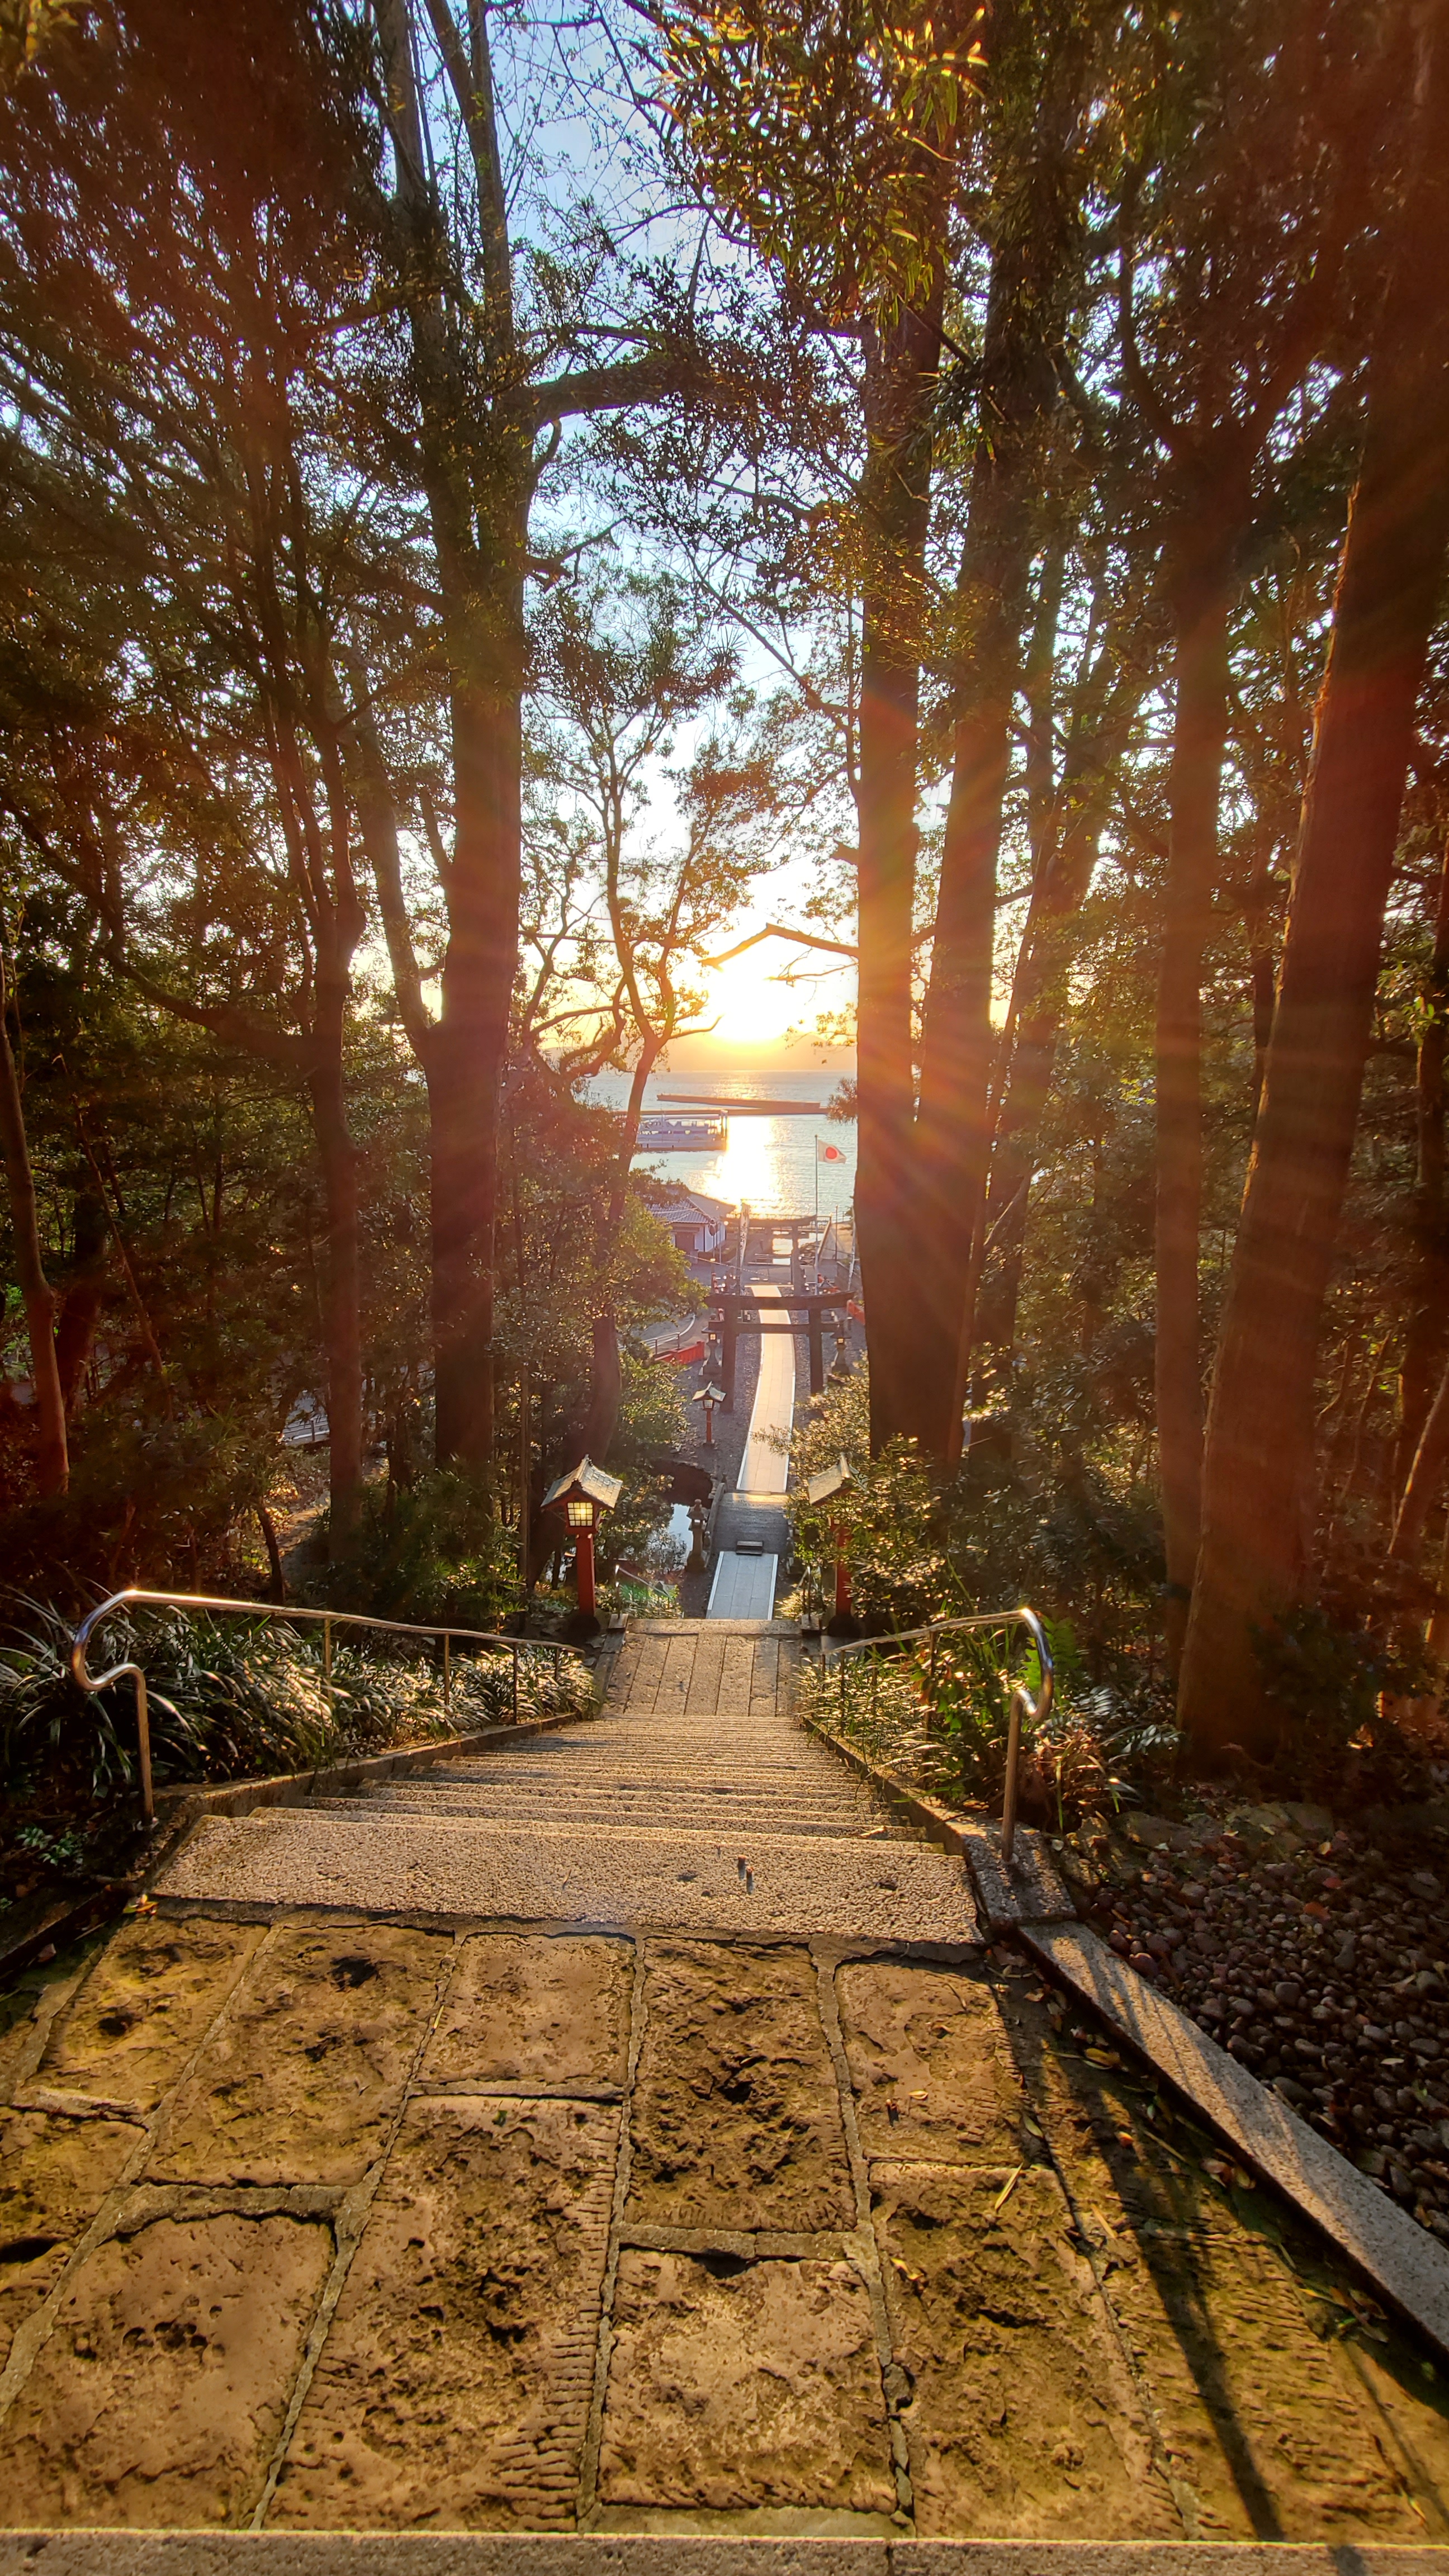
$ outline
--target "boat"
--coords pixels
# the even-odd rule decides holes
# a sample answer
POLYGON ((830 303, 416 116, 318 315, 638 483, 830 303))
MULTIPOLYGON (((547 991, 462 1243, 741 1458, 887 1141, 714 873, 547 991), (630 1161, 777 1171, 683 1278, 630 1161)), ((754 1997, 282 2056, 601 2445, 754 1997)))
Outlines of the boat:
POLYGON ((699 1116, 678 1116, 666 1113, 652 1113, 641 1118, 637 1140, 637 1151, 712 1151, 724 1149, 728 1139, 728 1117, 721 1115, 699 1116))

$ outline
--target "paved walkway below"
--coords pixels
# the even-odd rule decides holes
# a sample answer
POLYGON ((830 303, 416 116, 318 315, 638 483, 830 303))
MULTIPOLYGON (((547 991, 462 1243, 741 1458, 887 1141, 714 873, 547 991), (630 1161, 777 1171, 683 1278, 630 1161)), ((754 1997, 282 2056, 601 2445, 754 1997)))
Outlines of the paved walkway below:
MULTIPOLYGON (((1047 2543, 1068 2576, 1108 2576, 1103 2543, 1145 2544, 1136 2569, 1206 2576, 1197 2541, 1314 2541, 1366 2576, 1409 2576, 1409 2544, 1449 2539, 1449 2420, 1429 2361, 1377 2316, 1303 2228, 1137 2079, 1027 1964, 976 1940, 959 1866, 898 1828, 843 1766, 790 1723, 791 1632, 716 1621, 634 1631, 601 1718, 403 1780, 379 1796, 206 1824, 165 1873, 157 1910, 37 1975, 0 2037, 0 2512, 58 2540, 18 2556, 38 2576, 102 2576, 95 2554, 68 2561, 63 2535, 126 2526, 198 2535, 176 2576, 231 2566, 226 2532, 264 2533, 296 2576, 289 2544, 344 2533, 596 2534, 594 2569, 683 2576, 682 2534, 788 2541, 788 2572, 943 2576, 915 2539, 1029 2542, 1009 2576, 1043 2576, 1047 2543), (572 1872, 588 1880, 581 1917, 559 1919, 572 1872)), ((443 2540, 418 2576, 459 2576, 443 2540)), ((538 2565, 522 2538, 488 2567, 538 2565)))
MULTIPOLYGON (((760 1335, 760 1364, 738 1487, 728 1502, 738 1507, 785 1495, 788 1485, 788 1440, 793 1424, 795 1393, 795 1348, 793 1335, 766 1331, 760 1335)), ((788 1532, 756 1553, 739 1551, 739 1526, 748 1516, 737 1509, 726 1527, 724 1514, 707 1615, 712 1619, 769 1619, 773 1612, 781 1558, 788 1532)), ((773 1309, 776 1319, 784 1321, 783 1310, 773 1309)))
MULTIPOLYGON (((752 1494, 783 1494, 788 1485, 788 1454, 778 1443, 781 1434, 787 1440, 792 1427, 795 1396, 795 1344, 793 1334, 769 1330, 761 1333, 761 1357, 754 1402, 739 1482, 740 1490, 752 1494)), ((785 1310, 775 1306, 764 1309, 774 1323, 787 1321, 785 1310)), ((778 1292, 756 1288, 757 1299, 778 1292)))

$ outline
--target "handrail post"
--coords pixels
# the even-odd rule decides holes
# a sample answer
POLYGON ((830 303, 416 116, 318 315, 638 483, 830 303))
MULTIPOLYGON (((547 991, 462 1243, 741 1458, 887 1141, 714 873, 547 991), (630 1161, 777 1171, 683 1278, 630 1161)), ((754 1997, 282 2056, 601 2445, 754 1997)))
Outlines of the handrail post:
POLYGON ((329 1615, 323 1621, 324 1665, 324 1685, 330 1711, 334 1709, 334 1704, 332 1677, 332 1622, 329 1615))
POLYGON ((1010 1869, 1013 1861, 1017 1806, 1018 1772, 1022 1712, 1024 1693, 1019 1684, 1013 1688, 1010 1707, 1001 1835, 1001 1856, 1004 1869, 1010 1869))
POLYGON ((938 1633, 933 1625, 930 1641, 928 1680, 928 1703, 934 1716, 936 1705, 936 1673, 938 1633))
POLYGON ((520 1647, 515 1639, 512 1650, 512 1721, 516 1726, 519 1719, 520 1647))
POLYGON ((451 1632, 445 1630, 443 1639, 444 1653, 443 1691, 445 1712, 451 1709, 451 1632))

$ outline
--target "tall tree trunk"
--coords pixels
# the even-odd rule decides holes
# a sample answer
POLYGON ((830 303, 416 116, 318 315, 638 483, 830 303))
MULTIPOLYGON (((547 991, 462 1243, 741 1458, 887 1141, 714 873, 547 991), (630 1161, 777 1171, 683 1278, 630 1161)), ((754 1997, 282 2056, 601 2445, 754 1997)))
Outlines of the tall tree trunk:
MULTIPOLYGON (((918 1233, 918 1311, 913 1323, 908 1426, 929 1453, 951 1460, 960 1453, 962 1394, 959 1364, 972 1278, 972 1247, 980 1239, 990 1150, 989 1087, 996 1040, 991 1017, 998 865, 1033 554, 1038 546, 1045 457, 1060 398, 1058 338, 1075 262, 1081 198, 1074 168, 1092 41, 1087 22, 1072 21, 1045 55, 1030 135, 1015 133, 1007 98, 997 100, 1004 183, 984 332, 980 410, 958 595, 952 781, 946 819, 929 988, 923 1015, 915 1178, 918 1233)), ((1054 551, 1042 582, 1051 591, 1054 551)), ((1051 776, 1050 740, 1042 749, 1051 776)))
POLYGON ((308 1086, 323 1181, 327 1229, 327 1262, 324 1304, 328 1385, 330 1529, 335 1540, 344 1540, 354 1525, 361 1486, 364 1381, 360 1302, 358 1155, 347 1126, 340 1044, 328 1048, 310 1076, 308 1086))
POLYGON ((1404 1484, 1432 1401, 1449 1325, 1449 1237, 1445 1201, 1445 1079, 1446 1019, 1449 1015, 1449 837, 1447 833, 1441 865, 1431 958, 1424 997, 1424 1017, 1416 1058, 1416 1181, 1413 1220, 1413 1247, 1417 1269, 1399 1384, 1399 1418, 1394 1465, 1395 1487, 1404 1484))
POLYGON ((868 561, 864 598, 859 754, 858 973, 857 1071, 858 1099, 857 1231, 870 1346, 871 1435, 873 1448, 912 1428, 913 1360, 919 1301, 913 1292, 919 1219, 913 1177, 912 931, 918 836, 916 818, 919 680, 931 455, 931 413, 939 363, 940 280, 923 313, 904 308, 891 330, 868 340, 866 362, 867 459, 861 493, 868 561))
POLYGON ((501 598, 470 616, 455 651, 487 654, 494 677, 454 686, 452 705, 456 835, 448 879, 449 940, 442 978, 442 1010, 436 1033, 432 1136, 432 1302, 438 1459, 482 1466, 491 1459, 494 1433, 493 1332, 500 1122, 517 956, 521 861, 523 591, 521 513, 510 561, 498 567, 501 598))
POLYGON ((49 1499, 66 1493, 68 1483, 68 1447, 65 1411, 54 1339, 54 1299, 45 1274, 19 1078, 8 1029, 8 980, 0 963, 0 1144, 3 1150, 18 1272, 30 1343, 37 1422, 37 1474, 41 1494, 49 1499))
POLYGON ((106 1285, 106 1255, 109 1236, 106 1207, 93 1186, 78 1187, 73 1200, 73 1245, 70 1277, 63 1292, 55 1334, 57 1363, 67 1420, 72 1418, 92 1352, 106 1285))
POLYGON ((1170 838, 1156 1022, 1155 1392, 1167 1586, 1166 1632, 1173 1669, 1180 1661, 1199 1543, 1203 1420, 1199 1294, 1199 1261, 1202 1189, 1201 983, 1217 866, 1219 801, 1226 732, 1228 679, 1228 591, 1225 566, 1220 561, 1183 567, 1175 595, 1175 713, 1169 784, 1170 838))
POLYGON ((1395 269, 1370 361, 1364 458, 1347 531, 1305 800, 1272 1038, 1214 1378, 1205 1461, 1203 1542, 1180 1684, 1179 1717, 1200 1759, 1233 1742, 1261 1747, 1271 1730, 1252 1633, 1289 1609, 1302 1592, 1313 1489, 1313 1401, 1320 1324, 1351 1155, 1371 1027, 1382 932, 1418 693, 1449 547, 1449 161, 1442 149, 1449 108, 1449 15, 1441 1, 1423 26, 1424 58, 1416 99, 1417 161, 1405 198, 1395 269))

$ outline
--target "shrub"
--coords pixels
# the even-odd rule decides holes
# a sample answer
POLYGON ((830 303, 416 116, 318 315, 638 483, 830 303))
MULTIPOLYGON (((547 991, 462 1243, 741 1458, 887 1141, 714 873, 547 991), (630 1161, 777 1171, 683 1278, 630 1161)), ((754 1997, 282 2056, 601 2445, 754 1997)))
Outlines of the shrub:
MULTIPOLYGON (((304 1770, 510 1718, 513 1704, 513 1656, 506 1650, 476 1658, 455 1653, 450 1708, 444 1705, 441 1661, 335 1635, 330 1692, 325 1678, 321 1629, 174 1612, 118 1613, 106 1622, 102 1644, 106 1662, 135 1659, 147 1675, 153 1762, 157 1781, 238 1778, 304 1770)), ((82 1695, 68 1673, 71 1630, 58 1614, 34 1602, 15 1602, 7 1623, 10 1641, 0 1653, 0 1776, 12 1796, 29 1795, 38 1776, 82 1785, 95 1799, 113 1795, 134 1779, 137 1743, 134 1683, 127 1678, 97 1696, 82 1695)), ((583 1668, 565 1656, 555 1676, 552 1658, 524 1653, 520 1670, 519 1715, 587 1707, 590 1687, 583 1668)))
MULTIPOLYGON (((1035 1701, 1042 1681, 1037 1654, 1021 1635, 989 1630, 948 1632, 905 1653, 872 1650, 805 1668, 800 1689, 805 1711, 874 1760, 946 1803, 999 1811, 1004 1791, 1012 1691, 1022 1681, 1035 1701)), ((1046 1723, 1024 1731, 1019 1773, 1019 1809, 1024 1821, 1057 1832, 1140 1800, 1147 1780, 1160 1778, 1172 1762, 1177 1739, 1164 1710, 1148 1714, 1120 1703, 1108 1687, 1090 1685, 1070 1625, 1046 1623, 1055 1669, 1055 1697, 1046 1723)))
POLYGON ((520 1600, 516 1531, 504 1524, 488 1480, 457 1469, 441 1469, 422 1477, 411 1487, 377 1486, 364 1490, 353 1530, 309 1579, 313 1590, 338 1606, 410 1622, 450 1624, 495 1633, 520 1600))

